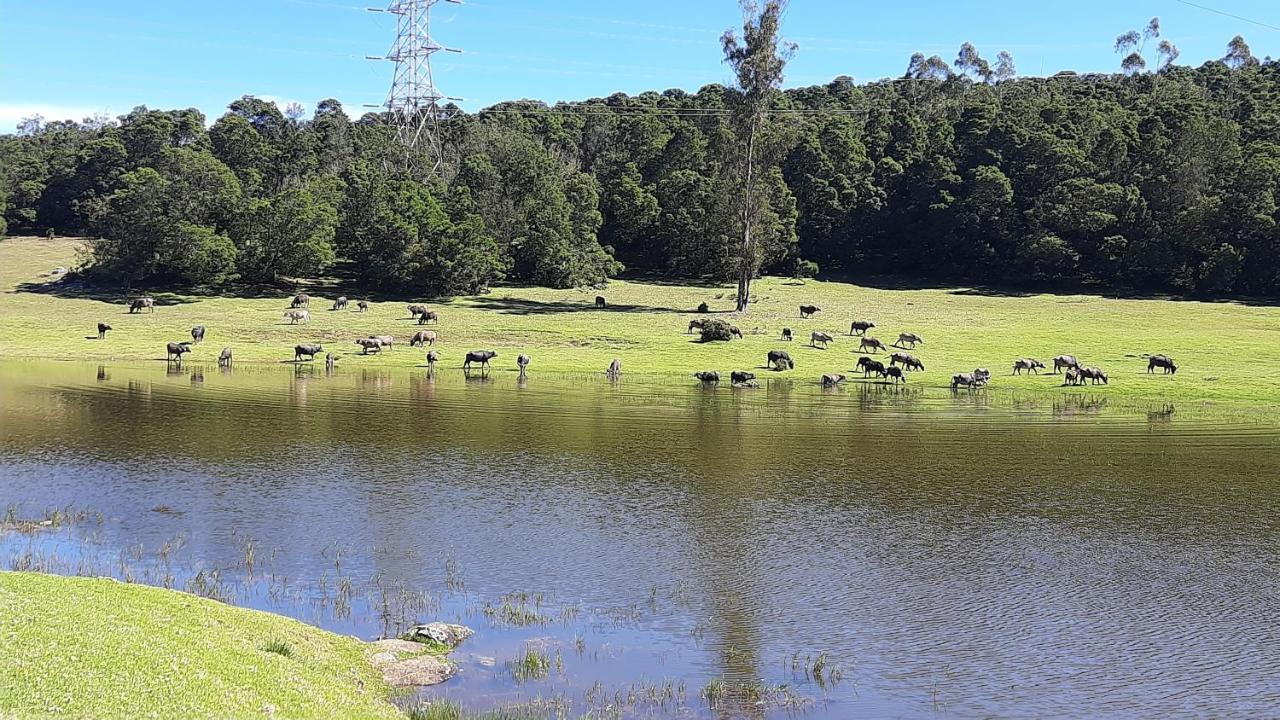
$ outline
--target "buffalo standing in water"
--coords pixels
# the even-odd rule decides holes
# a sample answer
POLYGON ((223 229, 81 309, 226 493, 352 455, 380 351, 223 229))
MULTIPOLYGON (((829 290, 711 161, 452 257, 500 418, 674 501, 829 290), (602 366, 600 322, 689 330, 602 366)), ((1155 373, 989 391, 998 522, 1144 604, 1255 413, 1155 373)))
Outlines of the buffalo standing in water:
POLYGON ((438 312, 429 310, 425 310, 419 314, 418 321, 418 325, 424 325, 433 322, 438 324, 439 320, 438 312))
POLYGON ((195 344, 198 344, 202 342, 204 338, 206 329, 203 325, 192 327, 191 331, 191 335, 195 344))
POLYGON ((833 341, 832 336, 824 332, 816 331, 811 333, 811 347, 817 347, 818 343, 822 343, 824 350, 829 342, 833 341))
POLYGON ((595 296, 595 306, 602 309, 607 306, 606 299, 604 296, 595 296))
POLYGON ((789 342, 793 340, 793 334, 791 328, 783 328, 781 332, 781 340, 789 342))
POLYGON ((876 327, 874 322, 863 320, 852 321, 850 328, 850 335, 864 335, 870 329, 876 327))
POLYGON ((693 376, 705 384, 718 384, 720 379, 720 374, 716 371, 701 371, 693 373, 693 376))
POLYGON ((825 387, 832 387, 837 386, 845 380, 845 376, 842 374, 836 374, 828 373, 821 376, 821 384, 825 387))
POLYGON ((882 377, 885 375, 886 367, 882 362, 866 357, 860 357, 857 363, 857 368, 863 372, 865 377, 869 376, 872 372, 882 377))
POLYGON ((294 309, 306 306, 309 306, 310 296, 305 293, 299 293, 292 299, 290 307, 294 309))
POLYGON ((1077 358, 1073 355, 1061 355, 1053 358, 1053 363, 1054 367, 1053 371, 1054 375, 1064 368, 1068 369, 1080 367, 1077 358))
POLYGON ((910 347, 914 349, 917 344, 923 344, 923 339, 917 334, 909 332, 904 332, 899 335, 897 343, 898 347, 904 347, 909 343, 910 347))
POLYGON ((908 353, 902 352, 893 352, 890 357, 890 367, 900 364, 907 370, 925 370, 925 366, 919 359, 908 353))
POLYGON ((1109 384, 1107 374, 1098 367, 1087 367, 1080 370, 1081 377, 1090 381, 1090 384, 1098 384, 1099 381, 1103 384, 1109 384))
POLYGON ((440 356, 438 352, 433 350, 427 352, 426 359, 430 371, 433 371, 436 364, 439 360, 440 356))
POLYGON ((767 365, 771 367, 776 371, 780 371, 786 369, 794 369, 794 362, 791 357, 786 351, 778 350, 772 350, 767 353, 767 365))
POLYGON ((325 358, 325 362, 326 370, 332 370, 336 364, 337 356, 332 353, 326 353, 325 358))
POLYGON ((1172 359, 1165 355, 1154 355, 1149 358, 1148 373, 1152 373, 1156 367, 1163 369, 1163 374, 1176 374, 1178 367, 1172 359))
POLYGON ((131 302, 129 309, 130 314, 144 310, 148 310, 150 312, 154 312, 155 302, 153 298, 147 297, 139 298, 131 302))
POLYGON ((883 376, 887 379, 892 379, 895 385, 899 382, 905 382, 906 378, 902 368, 895 366, 891 366, 886 368, 883 376))
POLYGON ((346 308, 349 302, 347 296, 339 296, 334 302, 332 308, 333 311, 338 311, 346 308))
POLYGON ((745 382, 756 379, 754 373, 745 371, 733 370, 730 374, 731 382, 736 384, 745 382))
POLYGON ((366 338, 360 338, 355 340, 353 343, 362 347, 361 355, 367 355, 370 350, 380 353, 383 346, 382 341, 377 338, 370 337, 366 338))
POLYGON ((611 378, 615 378, 619 377, 622 371, 622 364, 620 358, 614 358, 604 373, 611 378))
POLYGON ((233 360, 233 355, 231 347, 223 347, 218 358, 218 363, 220 367, 230 367, 233 360))
POLYGON ((526 374, 526 370, 531 360, 530 356, 526 354, 519 354, 516 360, 520 377, 524 377, 526 374))
POLYGON ((300 344, 295 346, 295 362, 299 362, 304 355, 310 360, 314 360, 314 356, 323 350, 322 345, 318 344, 300 344))
POLYGON ((110 325, 105 323, 100 322, 97 324, 98 336, 99 340, 105 339, 106 333, 113 329, 110 325))
POLYGON ((800 318, 806 318, 810 317, 817 312, 821 311, 820 307, 813 305, 801 305, 799 308, 800 318))
POLYGON ((1021 374, 1022 371, 1027 371, 1033 373, 1038 374, 1038 369, 1044 369, 1045 365, 1039 361, 1033 358, 1022 358, 1014 361, 1013 366, 1013 374, 1021 374))
POLYGON ((469 370, 472 363, 479 363, 482 370, 487 368, 491 359, 498 356, 497 351, 485 350, 471 351, 466 354, 463 366, 463 370, 469 370))
POLYGON ((420 347, 425 345, 434 346, 437 339, 437 334, 433 331, 419 331, 411 337, 410 344, 411 347, 420 347))
POLYGON ((871 352, 877 352, 880 350, 884 350, 888 353, 888 349, 883 342, 876 338, 864 336, 860 341, 859 352, 870 349, 871 352))
POLYGON ((952 390, 957 389, 960 385, 964 385, 971 389, 979 387, 984 383, 972 373, 957 373, 952 376, 950 386, 952 390))
POLYGON ((184 341, 177 343, 171 342, 167 344, 167 351, 166 360, 181 363, 183 354, 191 351, 190 342, 184 341))

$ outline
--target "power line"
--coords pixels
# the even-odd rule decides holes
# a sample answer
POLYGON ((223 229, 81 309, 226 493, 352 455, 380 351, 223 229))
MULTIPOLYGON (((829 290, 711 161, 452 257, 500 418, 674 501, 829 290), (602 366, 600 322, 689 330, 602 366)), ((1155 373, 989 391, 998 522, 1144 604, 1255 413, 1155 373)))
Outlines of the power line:
POLYGON ((1280 26, 1273 25, 1234 14, 1214 8, 1185 0, 1174 0, 1185 5, 1227 17, 1256 25, 1273 30, 1280 31, 1280 26))

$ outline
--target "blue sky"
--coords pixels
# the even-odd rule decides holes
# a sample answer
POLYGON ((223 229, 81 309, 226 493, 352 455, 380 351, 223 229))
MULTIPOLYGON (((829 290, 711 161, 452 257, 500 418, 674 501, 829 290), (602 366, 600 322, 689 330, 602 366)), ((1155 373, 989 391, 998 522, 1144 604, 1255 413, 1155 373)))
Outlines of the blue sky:
MULTIPOLYGON (((382 102, 390 81, 391 64, 363 59, 387 51, 393 38, 393 17, 365 11, 361 0, 220 0, 213 2, 142 0, 0 0, 0 132, 9 132, 20 117, 37 112, 49 118, 79 118, 99 112, 117 115, 141 103, 156 108, 197 107, 212 118, 243 93, 302 103, 309 111, 320 98, 337 97, 357 116, 361 104, 382 102)), ((1222 55, 1231 36, 1243 33, 1257 56, 1280 56, 1280 4, 1273 0, 1179 0, 1081 1, 1017 0, 884 2, 869 0, 792 0, 785 21, 785 35, 801 46, 787 73, 787 86, 821 83, 843 73, 863 82, 901 74, 912 52, 937 53, 950 62, 962 42, 971 40, 988 59, 1002 49, 1013 53, 1020 74, 1050 74, 1058 70, 1109 71, 1119 64, 1111 46, 1116 35, 1159 15, 1164 33, 1183 52, 1179 63, 1196 65, 1222 55)), ((717 37, 740 17, 734 0, 649 0, 640 3, 597 0, 469 0, 462 6, 440 3, 435 11, 433 33, 439 43, 464 49, 464 55, 437 55, 436 82, 446 94, 465 97, 464 108, 474 110, 504 99, 533 98, 551 102, 675 87, 691 90, 730 77, 722 61, 717 37)))

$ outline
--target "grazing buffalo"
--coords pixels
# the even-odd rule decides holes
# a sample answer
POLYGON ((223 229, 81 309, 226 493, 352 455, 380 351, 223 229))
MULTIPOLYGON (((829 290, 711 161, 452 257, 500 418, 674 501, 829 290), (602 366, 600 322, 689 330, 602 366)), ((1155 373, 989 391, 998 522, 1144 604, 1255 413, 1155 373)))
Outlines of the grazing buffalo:
POLYGON ((849 335, 864 335, 870 329, 876 327, 873 322, 864 320, 856 320, 851 323, 849 335))
POLYGON ((890 357, 890 367, 900 364, 908 370, 918 370, 923 371, 925 368, 924 364, 917 358, 909 353, 901 352, 893 352, 890 357))
POLYGON ((718 384, 720 380, 720 375, 718 371, 701 371, 693 373, 693 376, 705 384, 718 384))
POLYGON ((892 366, 885 369, 884 377, 888 379, 892 379, 895 384, 906 381, 905 375, 901 367, 892 366))
POLYGON ((469 370, 472 363, 479 363, 482 370, 487 368, 491 359, 498 356, 497 351, 485 350, 471 351, 466 354, 463 366, 464 370, 469 370))
POLYGON ((1085 367, 1080 372, 1083 378, 1089 380, 1091 384, 1097 384, 1100 382, 1103 384, 1108 384, 1108 375, 1098 367, 1085 367))
POLYGON ((1079 368, 1079 364, 1077 358, 1072 355, 1061 355, 1053 358, 1053 363, 1054 367, 1053 372, 1055 375, 1061 369, 1079 368))
POLYGON ((516 360, 520 376, 524 376, 526 374, 526 370, 531 360, 530 356, 526 354, 519 354, 516 360))
POLYGON ((799 307, 800 317, 803 318, 811 317, 815 313, 821 311, 820 307, 813 305, 802 305, 799 307))
POLYGON ((823 348, 825 349, 828 343, 834 340, 832 336, 824 332, 815 331, 811 333, 811 346, 816 348, 818 343, 822 343, 823 348))
POLYGON ((730 374, 731 382, 735 384, 753 380, 755 379, 755 374, 747 371, 733 370, 730 374))
POLYGON ((283 317, 289 320, 290 324, 295 324, 299 322, 305 323, 309 322, 309 311, 301 309, 292 309, 284 312, 283 317))
POLYGON ((105 323, 99 322, 97 325, 98 335, 98 339, 105 339, 106 333, 113 329, 110 325, 105 323))
POLYGON ((310 296, 305 293, 299 293, 292 299, 290 307, 295 309, 300 307, 309 306, 310 296))
POLYGON ((438 312, 429 310, 425 310, 418 315, 418 325, 424 325, 433 322, 438 324, 439 320, 438 312))
POLYGON ((689 321, 687 334, 692 334, 694 330, 702 330, 705 326, 707 321, 703 319, 694 319, 689 321))
POLYGON ((408 312, 410 313, 411 319, 416 317, 426 312, 427 312, 427 306, 420 304, 408 305, 408 312))
POLYGON ((346 308, 349 302, 347 296, 340 296, 333 302, 332 310, 336 311, 341 310, 346 308))
POLYGON ((1178 367, 1172 359, 1165 355, 1154 355, 1149 358, 1148 373, 1152 373, 1154 369, 1158 367, 1163 369, 1163 374, 1176 374, 1178 367))
POLYGON ((729 325, 729 332, 732 337, 737 337, 738 339, 742 339, 743 335, 741 331, 737 326, 733 325, 729 325))
POLYGON ((1068 367, 1065 373, 1064 381, 1064 385, 1080 385, 1084 383, 1084 378, 1082 370, 1078 367, 1068 367))
POLYGON ((439 360, 441 355, 435 350, 427 351, 426 358, 429 370, 433 370, 435 365, 439 360))
POLYGON ((233 357, 232 349, 229 347, 223 347, 219 355, 218 360, 219 367, 229 367, 232 365, 233 357))
POLYGON ((355 339, 352 343, 362 347, 361 355, 367 355, 370 350, 380 353, 383 346, 381 339, 372 337, 355 339))
POLYGON ((825 387, 833 387, 838 385, 845 380, 845 376, 842 374, 827 373, 829 374, 823 374, 821 378, 821 384, 825 387))
POLYGON ((964 385, 971 389, 980 387, 985 383, 972 373, 957 373, 952 376, 950 386, 952 390, 957 389, 960 385, 964 385))
POLYGON ((394 340, 394 336, 384 335, 370 335, 369 338, 379 340, 382 347, 389 349, 393 349, 394 340))
POLYGON ((332 353, 326 353, 325 358, 325 365, 327 370, 331 370, 335 367, 338 356, 332 353))
POLYGON ((167 344, 167 351, 166 360, 181 363, 183 354, 191 351, 191 343, 186 341, 176 343, 172 342, 167 344))
POLYGON ((433 331, 419 331, 412 336, 410 343, 410 347, 420 347, 425 345, 433 347, 437 339, 437 334, 433 331))
POLYGON ((909 344, 911 348, 915 348, 917 344, 923 344, 923 338, 914 333, 908 332, 904 332, 899 335, 896 344, 900 347, 905 347, 909 344))
POLYGON ((358 300, 356 306, 357 304, 357 311, 362 313, 367 311, 369 308, 369 303, 364 300, 358 300))
POLYGON ((783 328, 781 332, 781 340, 789 342, 793 340, 793 334, 791 328, 783 328))
POLYGON ((600 308, 605 308, 607 305, 605 297, 599 295, 595 297, 595 307, 600 308))
POLYGON ((144 297, 133 300, 130 304, 129 309, 130 314, 144 310, 148 310, 150 312, 154 312, 155 302, 153 298, 148 297, 144 297))
POLYGON ((323 351, 322 344, 299 344, 295 346, 295 362, 299 361, 305 356, 310 360, 314 360, 314 356, 323 351))
POLYGON ((202 342, 204 338, 206 329, 203 325, 199 325, 192 328, 190 332, 194 343, 198 344, 202 342))
POLYGON ((767 353, 767 365, 771 367, 776 371, 780 371, 786 369, 794 369, 794 362, 791 357, 786 351, 778 350, 772 350, 767 353))
POLYGON ((1025 371, 1038 374, 1038 369, 1044 369, 1045 365, 1036 359, 1032 358, 1021 358, 1014 361, 1012 368, 1014 374, 1020 374, 1025 371))
POLYGON ((865 378, 871 374, 874 373, 882 377, 885 375, 887 368, 882 362, 866 357, 860 357, 857 363, 857 368, 862 371, 865 378))
POLYGON ((881 350, 888 352, 888 349, 883 342, 876 338, 864 336, 860 341, 859 348, 859 352, 870 350, 872 353, 881 350))
POLYGON ((622 364, 620 359, 614 358, 605 372, 606 375, 615 378, 621 375, 622 369, 622 364))

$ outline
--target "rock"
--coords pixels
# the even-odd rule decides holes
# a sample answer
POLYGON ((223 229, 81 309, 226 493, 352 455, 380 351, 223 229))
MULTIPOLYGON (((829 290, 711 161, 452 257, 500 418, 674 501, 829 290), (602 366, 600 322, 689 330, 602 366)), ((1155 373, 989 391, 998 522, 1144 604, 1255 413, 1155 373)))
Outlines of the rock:
POLYGON ((380 667, 387 683, 393 687, 408 687, 433 685, 441 683, 450 678, 457 672, 457 667, 446 659, 433 655, 423 655, 411 659, 393 662, 380 667))
POLYGON ((378 652, 370 656, 370 662, 375 668, 379 668, 397 661, 397 657, 395 653, 391 652, 378 652))
POLYGON ((421 643, 400 639, 384 639, 368 643, 370 648, 380 653, 385 652, 394 653, 405 653, 416 654, 426 651, 421 643))
POLYGON ((465 626, 454 624, 437 622, 414 626, 409 632, 402 636, 404 640, 420 642, 434 641, 442 644, 451 649, 458 647, 461 643, 474 634, 473 630, 465 626))

